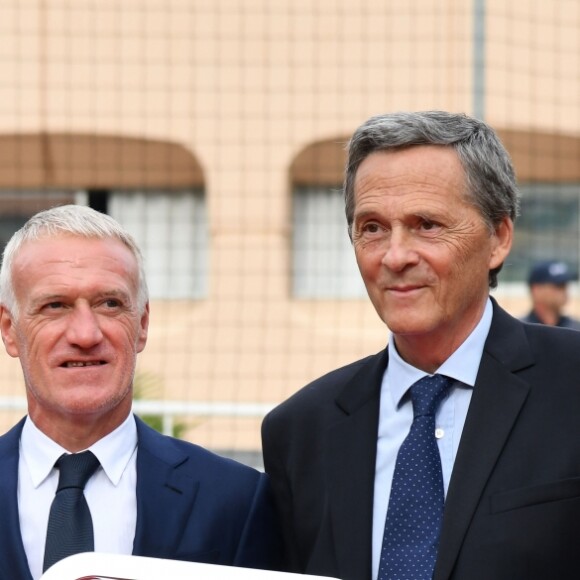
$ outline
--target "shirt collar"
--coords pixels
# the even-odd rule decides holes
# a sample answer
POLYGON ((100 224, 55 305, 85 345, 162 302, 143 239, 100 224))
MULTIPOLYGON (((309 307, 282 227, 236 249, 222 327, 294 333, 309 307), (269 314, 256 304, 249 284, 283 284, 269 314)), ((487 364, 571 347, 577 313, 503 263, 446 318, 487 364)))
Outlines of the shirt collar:
MULTIPOLYGON (((112 432, 98 441, 89 448, 98 459, 105 473, 113 485, 117 485, 137 446, 137 432, 134 416, 130 413, 126 420, 112 432)), ((20 455, 27 467, 34 487, 38 488, 51 472, 57 459, 64 453, 69 452, 39 430, 28 416, 23 427, 20 442, 20 455)))
MULTIPOLYGON (((493 309, 490 299, 488 297, 482 317, 476 326, 467 338, 439 368, 436 372, 455 379, 468 386, 474 387, 486 339, 491 325, 493 309)), ((405 362, 400 356, 395 346, 393 334, 389 340, 389 361, 383 380, 383 384, 387 383, 395 406, 399 405, 402 398, 408 390, 410 386, 428 374, 405 362)))

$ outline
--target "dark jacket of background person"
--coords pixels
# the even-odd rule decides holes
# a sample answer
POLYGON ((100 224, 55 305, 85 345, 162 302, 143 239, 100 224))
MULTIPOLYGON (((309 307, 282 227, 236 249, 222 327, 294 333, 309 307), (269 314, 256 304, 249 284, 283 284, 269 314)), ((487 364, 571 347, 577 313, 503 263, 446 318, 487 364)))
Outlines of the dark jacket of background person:
POLYGON ((580 330, 580 321, 563 313, 563 310, 568 300, 568 285, 575 277, 565 262, 554 260, 537 262, 531 269, 528 278, 528 284, 532 301, 532 308, 528 314, 521 319, 525 322, 547 324, 576 330, 580 330))

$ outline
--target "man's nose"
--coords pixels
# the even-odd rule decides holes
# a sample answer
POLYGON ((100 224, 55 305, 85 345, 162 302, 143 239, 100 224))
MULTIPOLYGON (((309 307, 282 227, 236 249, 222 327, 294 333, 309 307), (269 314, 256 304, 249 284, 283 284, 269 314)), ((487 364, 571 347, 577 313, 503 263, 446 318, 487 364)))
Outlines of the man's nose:
POLYGON ((419 257, 415 247, 413 234, 403 227, 398 227, 392 229, 385 243, 385 247, 382 262, 388 269, 397 272, 404 270, 407 266, 418 263, 419 257))
POLYGON ((66 335, 69 343, 73 344, 82 348, 89 348, 97 344, 102 340, 103 336, 98 317, 89 305, 77 305, 73 310, 67 321, 67 328, 66 335))

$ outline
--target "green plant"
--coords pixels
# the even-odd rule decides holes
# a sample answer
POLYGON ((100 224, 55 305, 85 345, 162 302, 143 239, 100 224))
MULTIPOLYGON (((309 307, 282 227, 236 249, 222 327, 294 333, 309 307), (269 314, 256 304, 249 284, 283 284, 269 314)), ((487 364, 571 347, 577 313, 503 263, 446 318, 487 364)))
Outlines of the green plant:
MULTIPOLYGON (((150 372, 136 372, 133 383, 133 400, 139 400, 154 399, 159 393, 163 391, 162 381, 158 376, 150 372)), ((163 432, 163 417, 160 412, 159 414, 137 414, 147 425, 159 432, 163 432)), ((181 438, 188 428, 188 423, 181 421, 174 421, 171 436, 181 438)))

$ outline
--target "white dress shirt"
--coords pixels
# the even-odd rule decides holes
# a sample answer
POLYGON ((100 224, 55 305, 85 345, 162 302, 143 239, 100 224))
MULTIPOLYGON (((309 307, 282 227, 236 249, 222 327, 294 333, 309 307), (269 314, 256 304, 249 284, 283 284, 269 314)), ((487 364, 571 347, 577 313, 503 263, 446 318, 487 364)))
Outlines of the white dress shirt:
MULTIPOLYGON (((89 448, 99 460, 100 466, 85 486, 85 496, 92 516, 96 551, 102 552, 132 554, 137 515, 136 498, 136 463, 137 433, 134 417, 131 413, 118 428, 89 448)), ((21 533, 32 577, 36 580, 42 575, 42 571, 49 512, 57 488, 59 473, 54 464, 59 457, 67 451, 49 438, 36 427, 28 416, 23 427, 20 443, 18 486, 18 505, 21 533)))
MULTIPOLYGON (((389 361, 383 377, 381 391, 373 508, 373 545, 372 554, 373 578, 377 579, 383 539, 384 529, 392 481, 398 450, 409 432, 413 418, 413 410, 410 396, 406 395, 411 385, 428 374, 402 361, 396 349, 392 334, 389 341, 389 361)), ((449 394, 442 402, 436 414, 436 435, 441 458, 445 493, 447 493, 452 470, 482 355, 485 341, 490 328, 492 317, 492 304, 488 299, 482 318, 476 327, 463 343, 443 364, 436 372, 455 379, 449 394)))

